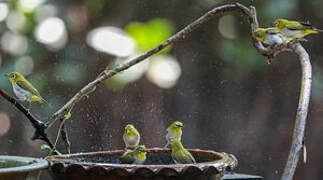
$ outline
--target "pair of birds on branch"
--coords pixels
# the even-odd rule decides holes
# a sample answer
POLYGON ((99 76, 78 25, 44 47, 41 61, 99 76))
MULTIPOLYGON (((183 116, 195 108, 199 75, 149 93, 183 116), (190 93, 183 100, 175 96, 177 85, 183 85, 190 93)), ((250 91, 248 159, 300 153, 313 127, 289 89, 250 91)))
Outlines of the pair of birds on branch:
MULTIPOLYGON (((125 127, 125 131, 123 135, 123 139, 125 143, 127 151, 120 157, 120 162, 124 164, 143 164, 146 159, 147 150, 144 145, 139 145, 140 139, 140 135, 137 129, 132 125, 130 124, 125 127)), ((172 152, 171 154, 173 161, 177 164, 183 164, 196 163, 194 158, 189 151, 184 148, 181 142, 182 131, 183 123, 179 122, 180 121, 175 121, 167 128, 167 132, 166 137, 167 143, 164 148, 166 148, 170 143, 172 152)))
POLYGON ((263 44, 268 45, 282 44, 285 41, 300 40, 304 40, 303 38, 308 35, 311 34, 315 34, 323 31, 319 29, 314 27, 308 22, 303 22, 293 21, 285 19, 277 19, 272 23, 273 27, 267 28, 257 28, 253 33, 253 34, 257 40, 261 41, 263 44))
MULTIPOLYGON (((303 38, 310 34, 315 34, 323 31, 319 29, 314 27, 308 22, 303 22, 293 21, 285 19, 277 19, 272 23, 273 27, 267 28, 257 28, 253 33, 254 37, 265 45, 268 46, 273 46, 283 44, 284 42, 299 41, 307 41, 303 38)), ((267 63, 271 65, 271 63, 273 56, 268 56, 267 63)))

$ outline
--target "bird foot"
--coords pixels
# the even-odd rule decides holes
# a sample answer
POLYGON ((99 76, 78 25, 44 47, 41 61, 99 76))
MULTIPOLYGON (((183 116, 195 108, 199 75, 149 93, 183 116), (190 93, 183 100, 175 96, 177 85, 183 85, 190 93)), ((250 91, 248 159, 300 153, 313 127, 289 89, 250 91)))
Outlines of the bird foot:
POLYGON ((274 56, 268 56, 266 60, 267 64, 270 65, 272 63, 273 57, 274 56))

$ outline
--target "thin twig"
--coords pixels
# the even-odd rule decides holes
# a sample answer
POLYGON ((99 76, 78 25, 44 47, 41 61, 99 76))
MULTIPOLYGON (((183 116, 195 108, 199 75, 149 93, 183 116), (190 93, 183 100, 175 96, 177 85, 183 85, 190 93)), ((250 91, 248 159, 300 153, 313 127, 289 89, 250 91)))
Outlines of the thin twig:
POLYGON ((38 139, 44 141, 52 148, 53 148, 53 144, 51 143, 50 139, 48 139, 46 132, 45 133, 46 128, 45 124, 41 121, 36 118, 33 114, 31 114, 29 110, 28 110, 22 105, 14 98, 13 98, 9 95, 2 89, 0 87, 0 95, 8 101, 10 102, 27 117, 30 122, 35 129, 35 132, 32 138, 32 140, 34 140, 38 139))
POLYGON ((69 154, 71 153, 70 148, 70 143, 68 139, 67 133, 65 128, 66 128, 65 124, 66 118, 65 118, 62 120, 61 121, 57 135, 55 141, 53 150, 57 148, 56 147, 58 142, 59 137, 61 136, 65 144, 65 148, 67 153, 69 154))
POLYGON ((64 143, 65 149, 65 150, 69 155, 71 152, 70 147, 70 143, 67 132, 65 124, 65 120, 63 121, 61 121, 62 126, 60 127, 62 128, 61 131, 61 136, 64 143))

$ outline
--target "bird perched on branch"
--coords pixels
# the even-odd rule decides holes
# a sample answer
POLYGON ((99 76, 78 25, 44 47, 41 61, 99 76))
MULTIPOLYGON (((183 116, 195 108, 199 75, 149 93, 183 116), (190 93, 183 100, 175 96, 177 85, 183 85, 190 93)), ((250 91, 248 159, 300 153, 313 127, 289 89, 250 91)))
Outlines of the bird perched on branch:
POLYGON ((170 140, 174 138, 179 139, 177 140, 181 141, 182 131, 183 123, 179 122, 180 121, 176 121, 174 122, 168 127, 166 131, 167 131, 166 137, 167 143, 164 147, 165 149, 170 144, 170 140))
POLYGON ((174 138, 170 140, 172 153, 171 155, 173 159, 173 161, 177 164, 187 164, 196 163, 195 159, 191 154, 191 153, 184 148, 180 140, 174 138))
POLYGON ((131 124, 127 124, 129 125, 126 125, 125 130, 123 135, 123 139, 125 143, 126 147, 126 149, 134 149, 137 145, 138 147, 138 145, 140 141, 140 135, 136 128, 131 124))
POLYGON ((36 88, 33 87, 31 83, 26 80, 24 76, 17 72, 10 72, 12 73, 5 75, 8 77, 12 84, 13 90, 16 96, 22 101, 28 101, 31 106, 31 102, 36 101, 41 103, 45 102, 48 104, 45 100, 45 99, 41 97, 39 92, 38 92, 36 88))
POLYGON ((253 33, 253 34, 257 40, 261 41, 263 44, 268 45, 281 44, 283 43, 285 39, 278 29, 279 28, 257 28, 253 33))
POLYGON ((285 19, 277 19, 271 24, 275 27, 280 31, 287 40, 299 40, 310 34, 315 34, 319 32, 323 32, 323 30, 321 30, 312 26, 309 22, 304 22, 292 21, 285 19))
POLYGON ((120 163, 125 164, 143 164, 145 162, 146 158, 147 151, 145 147, 146 146, 140 145, 133 150, 127 150, 120 158, 120 163))
MULTIPOLYGON (((269 46, 282 44, 285 40, 287 40, 280 32, 277 28, 273 27, 274 28, 257 28, 253 33, 253 34, 257 40, 261 41, 263 44, 269 46)), ((268 56, 267 61, 268 64, 271 64, 273 56, 268 56)))

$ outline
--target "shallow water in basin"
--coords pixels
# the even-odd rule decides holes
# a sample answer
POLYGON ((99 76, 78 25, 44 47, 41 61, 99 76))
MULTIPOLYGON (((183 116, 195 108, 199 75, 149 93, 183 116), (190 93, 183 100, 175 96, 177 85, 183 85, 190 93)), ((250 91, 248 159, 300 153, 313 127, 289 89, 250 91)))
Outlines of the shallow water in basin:
MULTIPOLYGON (((75 157, 67 159, 61 159, 62 161, 69 162, 78 163, 76 162, 93 163, 106 163, 117 164, 121 163, 119 161, 120 155, 102 155, 98 156, 91 156, 79 157, 75 157)), ((166 154, 147 154, 147 158, 144 164, 149 165, 153 165, 170 164, 174 164, 174 163, 171 156, 166 154)), ((218 159, 203 156, 194 156, 195 160, 196 158, 197 163, 214 161, 218 159)))
POLYGON ((7 168, 16 167, 28 165, 27 163, 23 162, 16 161, 12 160, 0 160, 0 168, 7 168))

